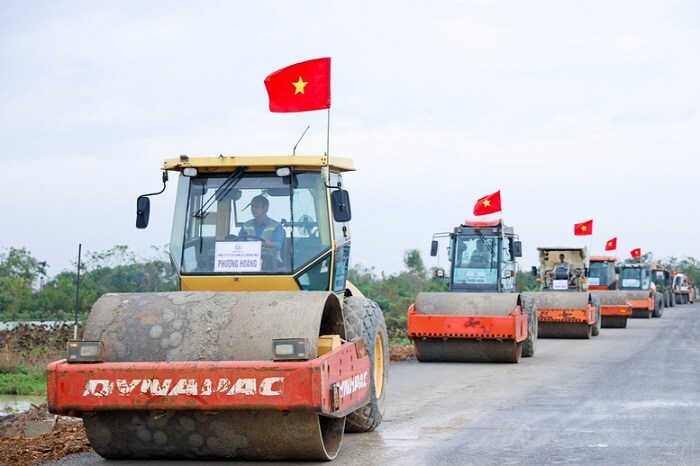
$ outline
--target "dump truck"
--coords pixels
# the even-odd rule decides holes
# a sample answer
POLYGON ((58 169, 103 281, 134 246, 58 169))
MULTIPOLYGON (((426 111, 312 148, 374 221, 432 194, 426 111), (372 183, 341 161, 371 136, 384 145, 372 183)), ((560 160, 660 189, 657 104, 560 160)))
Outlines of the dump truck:
POLYGON ((663 315, 664 305, 664 299, 662 294, 656 291, 656 287, 651 278, 652 274, 650 264, 635 263, 633 264, 623 264, 619 266, 620 270, 620 290, 627 292, 626 295, 628 304, 632 307, 632 317, 637 318, 649 318, 653 317, 658 318, 663 315))
POLYGON ((654 263, 651 266, 651 279, 655 286, 658 293, 662 294, 664 308, 673 307, 675 306, 675 298, 672 287, 672 274, 664 266, 654 263))
POLYGON ((587 290, 586 274, 588 265, 588 256, 585 248, 567 247, 538 247, 539 267, 533 265, 532 272, 540 286, 540 291, 531 293, 534 298, 537 310, 539 338, 579 338, 588 339, 599 334, 601 326, 601 311, 600 298, 587 290))
POLYGON ((179 277, 179 292, 107 294, 98 299, 90 311, 80 340, 69 341, 67 358, 48 365, 48 405, 51 413, 81 417, 92 448, 104 458, 175 458, 331 460, 337 455, 345 432, 366 432, 375 429, 382 420, 386 398, 389 353, 386 326, 381 309, 347 281, 351 212, 348 192, 342 186, 342 175, 355 169, 348 158, 320 156, 221 156, 211 157, 177 157, 163 162, 163 190, 137 198, 137 227, 146 228, 150 213, 150 197, 165 191, 169 171, 179 175, 169 249, 179 277))
POLYGON ((618 274, 619 268, 616 266, 617 258, 612 256, 591 256, 589 260, 587 279, 588 290, 595 293, 600 300, 601 308, 601 328, 626 328, 627 324, 628 318, 632 316, 632 309, 627 300, 627 293, 623 291, 618 291, 618 274))
MULTIPOLYGON (((464 362, 499 362, 518 363, 521 357, 534 356, 537 336, 537 322, 533 299, 515 292, 515 281, 518 268, 517 258, 522 256, 522 245, 512 227, 506 226, 501 219, 489 221, 467 220, 450 232, 436 233, 431 243, 431 255, 436 257, 440 239, 448 238, 449 280, 448 292, 420 292, 407 312, 407 333, 414 346, 419 362, 441 361, 464 362)), ((438 269, 438 275, 445 275, 443 269, 438 269)))
POLYGON ((675 270, 672 274, 672 288, 676 304, 685 304, 694 302, 695 294, 695 290, 691 280, 688 276, 675 270))

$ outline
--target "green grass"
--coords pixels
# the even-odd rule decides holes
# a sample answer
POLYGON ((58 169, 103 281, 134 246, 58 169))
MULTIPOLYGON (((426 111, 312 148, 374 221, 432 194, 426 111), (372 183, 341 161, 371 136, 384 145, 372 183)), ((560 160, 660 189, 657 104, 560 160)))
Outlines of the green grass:
POLYGON ((0 394, 7 395, 34 395, 39 396, 46 395, 46 371, 45 367, 31 367, 21 366, 10 372, 0 372, 0 394))
POLYGON ((406 337, 402 337, 404 338, 391 338, 389 344, 390 342, 390 346, 408 346, 412 345, 412 341, 406 337))

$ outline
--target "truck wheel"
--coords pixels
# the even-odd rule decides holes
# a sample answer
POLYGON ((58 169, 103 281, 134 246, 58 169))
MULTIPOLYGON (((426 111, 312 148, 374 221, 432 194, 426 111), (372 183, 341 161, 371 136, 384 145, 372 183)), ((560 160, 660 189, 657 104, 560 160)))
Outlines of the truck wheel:
POLYGON ((663 298, 657 294, 655 300, 655 307, 652 313, 652 317, 656 318, 660 318, 663 314, 664 306, 663 298))
POLYGON ((375 429, 382 421, 386 402, 386 391, 388 379, 388 363, 389 354, 387 330, 383 312, 374 301, 361 297, 350 296, 345 298, 345 304, 342 310, 345 322, 346 340, 351 340, 357 337, 363 337, 370 359, 370 368, 371 398, 369 403, 350 414, 346 417, 345 432, 369 432, 375 429))
POLYGON ((528 295, 523 294, 521 297, 521 306, 523 311, 528 317, 528 333, 527 337, 523 342, 521 357, 530 357, 534 356, 536 347, 538 328, 538 322, 534 298, 528 295))
POLYGON ((592 336, 598 336, 600 332, 602 323, 602 319, 600 299, 597 295, 591 295, 591 304, 593 304, 595 308, 595 312, 596 322, 592 327, 591 332, 592 336))

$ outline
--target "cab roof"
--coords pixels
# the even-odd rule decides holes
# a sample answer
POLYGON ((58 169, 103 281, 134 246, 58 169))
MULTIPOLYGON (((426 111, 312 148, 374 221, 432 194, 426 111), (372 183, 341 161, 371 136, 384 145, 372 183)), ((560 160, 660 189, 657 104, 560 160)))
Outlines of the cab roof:
POLYGON ((588 252, 587 251, 585 247, 575 247, 557 246, 553 246, 551 247, 538 247, 537 250, 542 252, 546 252, 573 251, 580 251, 584 253, 588 252))
POLYGON ((619 267, 626 268, 650 268, 650 265, 646 263, 624 263, 619 265, 621 266, 619 267))
POLYGON ((617 258, 614 256, 591 256, 590 258, 590 262, 616 262, 617 258))
POLYGON ((330 171, 335 173, 353 171, 355 170, 352 159, 332 156, 287 155, 283 156, 276 155, 262 156, 213 156, 191 157, 184 155, 177 158, 165 159, 163 166, 163 170, 181 171, 185 168, 192 167, 196 168, 201 172, 228 172, 240 167, 245 167, 253 171, 270 171, 280 167, 291 167, 301 170, 320 171, 322 167, 328 166, 330 171))
POLYGON ((479 220, 467 219, 463 222, 462 226, 471 227, 497 227, 503 225, 503 219, 479 220))

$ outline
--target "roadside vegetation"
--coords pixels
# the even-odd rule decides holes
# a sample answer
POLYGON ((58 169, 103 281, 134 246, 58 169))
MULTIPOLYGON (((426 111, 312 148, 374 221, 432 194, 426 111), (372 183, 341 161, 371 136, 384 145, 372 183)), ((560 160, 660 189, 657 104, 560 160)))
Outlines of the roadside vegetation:
MULTIPOLYGON (((0 394, 42 395, 46 393, 45 371, 47 363, 64 357, 67 340, 73 337, 73 324, 77 307, 79 323, 84 321, 94 302, 103 294, 109 292, 147 292, 172 291, 177 289, 177 276, 163 248, 154 248, 152 257, 138 257, 121 244, 107 251, 86 254, 86 260, 81 263, 80 284, 80 301, 76 307, 76 286, 78 274, 74 271, 63 271, 53 277, 47 275, 48 264, 33 257, 30 252, 22 248, 11 248, 0 251, 0 323, 14 321, 57 322, 49 326, 26 324, 0 331, 0 394)), ((353 266, 348 273, 349 280, 369 298, 377 302, 384 313, 392 346, 399 353, 406 353, 411 344, 406 335, 407 310, 419 292, 447 291, 447 280, 435 277, 435 268, 427 268, 418 249, 406 250, 403 258, 404 270, 394 275, 375 271, 373 267, 360 264, 353 266)), ((700 283, 700 263, 694 258, 681 259, 669 258, 658 262, 670 270, 677 270, 689 276, 695 284, 700 283)), ((517 276, 517 291, 537 290, 537 284, 527 265, 520 265, 523 269, 517 276)), ((641 257, 642 262, 651 260, 651 254, 641 257)))
POLYGON ((0 332, 0 394, 15 395, 46 395, 46 365, 50 362, 64 357, 67 340, 73 336, 73 328, 65 324, 46 326, 31 324, 22 324, 0 332))

